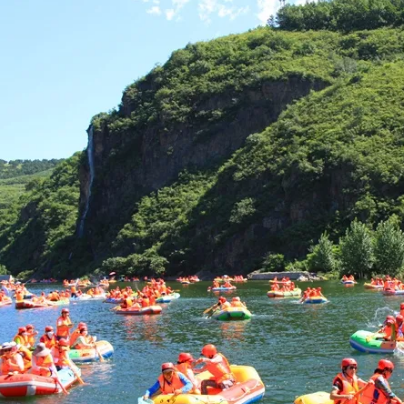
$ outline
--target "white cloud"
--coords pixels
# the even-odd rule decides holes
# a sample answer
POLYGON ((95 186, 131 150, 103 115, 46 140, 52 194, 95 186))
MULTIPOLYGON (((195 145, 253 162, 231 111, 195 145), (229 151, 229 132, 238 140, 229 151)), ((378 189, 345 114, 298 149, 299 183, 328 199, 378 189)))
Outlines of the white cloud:
POLYGON ((151 8, 147 10, 147 13, 151 14, 160 15, 162 12, 159 6, 155 6, 151 7, 151 8))
POLYGON ((249 6, 242 7, 230 6, 225 5, 224 3, 231 3, 234 1, 232 0, 223 0, 224 4, 219 1, 221 0, 200 0, 198 4, 198 10, 200 19, 205 22, 210 23, 212 14, 216 15, 222 18, 227 17, 233 20, 239 16, 239 15, 247 13, 249 10, 249 6))
POLYGON ((166 17, 169 21, 173 19, 179 12, 190 0, 171 0, 172 6, 172 8, 166 9, 165 12, 166 17))
POLYGON ((276 15, 277 11, 279 10, 280 6, 281 5, 279 0, 257 0, 257 4, 258 8, 259 11, 257 15, 260 21, 261 25, 266 25, 267 21, 271 15, 276 15))

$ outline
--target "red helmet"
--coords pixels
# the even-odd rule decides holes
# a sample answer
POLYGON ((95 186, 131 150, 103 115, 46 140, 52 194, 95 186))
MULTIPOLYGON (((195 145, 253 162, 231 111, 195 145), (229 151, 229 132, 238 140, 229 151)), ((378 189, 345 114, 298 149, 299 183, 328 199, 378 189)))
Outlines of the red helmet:
POLYGON ((63 338, 58 341, 59 346, 63 346, 68 347, 70 346, 69 341, 66 339, 63 338))
POLYGON ((27 325, 26 326, 27 331, 29 329, 34 329, 34 326, 32 324, 29 324, 27 325))
POLYGON ((83 322, 81 322, 78 324, 78 328, 80 329, 83 328, 87 328, 87 324, 83 322))
POLYGON ((386 321, 389 320, 393 320, 394 322, 395 319, 393 315, 390 315, 386 316, 386 321))
POLYGON ((65 308, 64 307, 61 311, 61 313, 69 313, 69 309, 65 308))
POLYGON ((19 327, 18 330, 18 334, 22 333, 27 332, 27 331, 26 327, 19 327))
POLYGON ((173 363, 169 362, 165 363, 163 363, 161 367, 162 372, 166 371, 167 370, 174 370, 174 368, 175 368, 173 363))
POLYGON ((351 358, 344 358, 341 363, 341 367, 342 369, 348 366, 353 365, 357 366, 357 363, 355 359, 351 358))
POLYGON ((50 332, 54 330, 52 326, 46 326, 45 328, 45 332, 50 332))
POLYGON ((403 310, 404 308, 404 302, 400 304, 400 310, 403 310))
POLYGON ((399 315, 396 316, 396 321, 403 322, 404 321, 404 317, 403 316, 399 314, 399 315))
POLYGON ((211 344, 206 344, 202 349, 201 354, 204 356, 208 357, 213 356, 216 354, 217 354, 217 350, 215 346, 211 344))
POLYGON ((393 319, 386 319, 385 324, 387 325, 388 324, 392 325, 395 324, 395 320, 393 319))
POLYGON ((219 300, 219 302, 223 303, 227 301, 227 300, 224 296, 220 296, 218 300, 219 300))
POLYGON ((194 360, 194 359, 190 353, 180 353, 178 359, 178 363, 189 362, 193 362, 194 360))
POLYGON ((391 361, 384 359, 383 359, 378 362, 378 369, 383 370, 389 369, 392 370, 394 369, 394 365, 391 361))

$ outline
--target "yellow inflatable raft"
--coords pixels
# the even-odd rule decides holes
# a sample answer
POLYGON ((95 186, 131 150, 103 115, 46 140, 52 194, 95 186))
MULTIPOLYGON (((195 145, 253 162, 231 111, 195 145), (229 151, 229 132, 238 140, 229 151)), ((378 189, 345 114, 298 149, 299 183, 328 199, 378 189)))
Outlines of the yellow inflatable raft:
POLYGON ((330 393, 324 392, 318 392, 314 393, 303 395, 295 399, 294 404, 334 404, 334 401, 330 399, 330 393))
MULTIPOLYGON (((209 395, 182 394, 174 397, 172 394, 168 395, 159 395, 152 397, 154 404, 182 404, 199 404, 203 403, 216 404, 244 404, 256 402, 264 396, 265 392, 265 387, 260 377, 255 369, 249 366, 245 366, 231 365, 231 369, 236 379, 236 383, 228 389, 224 390, 211 390, 209 395)), ((195 376, 201 380, 208 379, 212 375, 207 371, 195 376)))

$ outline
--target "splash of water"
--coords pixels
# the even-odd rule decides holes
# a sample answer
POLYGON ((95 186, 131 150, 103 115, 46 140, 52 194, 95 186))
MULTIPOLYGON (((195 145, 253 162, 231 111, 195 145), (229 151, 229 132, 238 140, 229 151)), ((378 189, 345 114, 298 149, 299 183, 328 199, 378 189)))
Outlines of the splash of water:
POLYGON ((90 126, 87 132, 88 134, 88 141, 87 152, 88 160, 90 175, 90 179, 88 189, 88 195, 85 206, 80 222, 78 234, 79 237, 82 237, 84 232, 84 226, 85 220, 89 210, 90 201, 92 184, 94 179, 95 174, 94 165, 94 155, 93 132, 93 125, 90 126))

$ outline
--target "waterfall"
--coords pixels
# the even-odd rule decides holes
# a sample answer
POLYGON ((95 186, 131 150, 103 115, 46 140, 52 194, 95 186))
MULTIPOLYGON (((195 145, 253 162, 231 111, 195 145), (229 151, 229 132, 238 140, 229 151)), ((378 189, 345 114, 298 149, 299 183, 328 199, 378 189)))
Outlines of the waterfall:
POLYGON ((82 216, 80 220, 78 235, 79 237, 83 237, 85 219, 88 213, 91 195, 91 189, 94 178, 95 171, 94 168, 94 154, 93 131, 93 125, 91 125, 87 131, 88 135, 88 140, 87 153, 90 175, 90 179, 88 187, 88 195, 85 206, 82 216))

